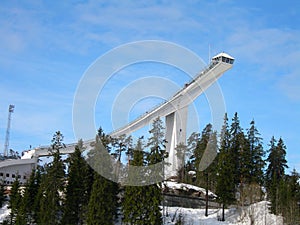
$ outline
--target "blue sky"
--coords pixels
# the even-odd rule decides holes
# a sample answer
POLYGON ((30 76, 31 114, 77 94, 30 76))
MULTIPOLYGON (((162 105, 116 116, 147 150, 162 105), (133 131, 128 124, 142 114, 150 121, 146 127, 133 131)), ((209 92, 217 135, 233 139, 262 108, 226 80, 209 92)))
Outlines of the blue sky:
MULTIPOLYGON (((1 2, 0 13, 0 149, 3 149, 9 104, 15 104, 16 108, 12 118, 10 148, 21 152, 30 145, 35 146, 49 144, 55 130, 61 130, 64 135, 66 143, 75 141, 72 125, 72 110, 73 100, 79 81, 89 66, 100 56, 119 45, 142 40, 158 40, 174 42, 196 52, 207 64, 209 48, 212 55, 222 51, 227 52, 236 58, 234 67, 218 80, 222 89, 228 114, 231 119, 234 113, 238 111, 243 129, 248 128, 250 121, 254 118, 266 146, 273 135, 277 138, 282 137, 287 147, 287 157, 290 168, 300 169, 299 137, 300 133, 300 21, 299 16, 300 2, 296 0, 280 1, 232 1, 228 0, 210 1, 199 1, 195 0, 181 1, 65 1, 58 3, 51 1, 5 1, 1 2)), ((109 133, 112 128, 110 117, 110 105, 113 98, 126 85, 142 76, 160 76, 171 80, 180 86, 190 78, 180 71, 165 65, 145 64, 126 68, 111 79, 99 97, 96 107, 95 122, 109 133)), ((200 129, 211 120, 209 106, 204 95, 195 102, 200 122, 200 129)), ((148 108, 159 102, 156 97, 147 99, 135 105, 131 112, 130 117, 143 113, 148 108)))

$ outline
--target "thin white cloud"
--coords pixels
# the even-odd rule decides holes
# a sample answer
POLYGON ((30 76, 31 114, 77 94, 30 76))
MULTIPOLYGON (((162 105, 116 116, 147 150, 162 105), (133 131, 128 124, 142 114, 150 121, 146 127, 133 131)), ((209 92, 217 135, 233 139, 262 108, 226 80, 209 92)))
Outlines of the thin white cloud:
POLYGON ((280 81, 278 84, 279 89, 291 100, 294 102, 296 102, 300 103, 300 70, 298 67, 298 71, 284 76, 280 81))

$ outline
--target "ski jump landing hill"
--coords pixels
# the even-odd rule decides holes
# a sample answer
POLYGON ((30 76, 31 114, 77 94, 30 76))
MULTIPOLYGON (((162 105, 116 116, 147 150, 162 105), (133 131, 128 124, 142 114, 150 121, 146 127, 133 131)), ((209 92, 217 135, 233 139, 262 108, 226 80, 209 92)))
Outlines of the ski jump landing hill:
MULTIPOLYGON (((223 74, 228 70, 232 68, 235 59, 226 53, 220 53, 212 58, 210 64, 199 73, 193 80, 188 83, 179 91, 173 95, 170 100, 166 101, 159 105, 151 111, 147 112, 138 118, 119 129, 114 131, 109 134, 112 137, 118 137, 122 135, 129 135, 133 132, 149 124, 154 119, 158 117, 165 118, 166 133, 165 138, 167 142, 166 150, 169 154, 168 158, 165 159, 167 167, 166 170, 166 174, 170 176, 175 175, 177 170, 180 168, 180 161, 176 155, 175 150, 176 146, 181 143, 186 144, 186 134, 187 120, 188 106, 223 74)), ((17 174, 20 178, 21 182, 25 182, 32 169, 36 166, 39 157, 46 156, 50 154, 48 150, 50 146, 42 146, 31 150, 25 151, 23 156, 21 159, 13 160, 7 160, 0 162, 0 179, 2 178, 6 184, 10 184, 14 179, 17 174)), ((73 152, 77 143, 73 143, 60 150, 61 154, 68 154, 73 152)), ((84 146, 87 150, 90 149, 94 140, 84 140, 84 146)))

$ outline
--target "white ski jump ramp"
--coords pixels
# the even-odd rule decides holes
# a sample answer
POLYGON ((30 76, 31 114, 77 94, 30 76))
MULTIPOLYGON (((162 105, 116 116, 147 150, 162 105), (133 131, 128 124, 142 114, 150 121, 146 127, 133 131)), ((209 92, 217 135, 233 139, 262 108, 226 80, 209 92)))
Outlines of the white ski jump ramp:
MULTIPOLYGON (((165 136, 167 141, 166 150, 169 154, 169 157, 165 159, 168 165, 166 169, 166 175, 171 176, 176 175, 178 169, 180 169, 180 162, 177 157, 175 151, 176 146, 181 143, 186 144, 186 132, 187 120, 188 106, 223 74, 233 66, 234 58, 225 53, 220 53, 212 58, 211 63, 196 76, 193 80, 188 83, 179 91, 173 95, 170 100, 164 102, 151 111, 145 113, 138 118, 121 128, 111 132, 109 135, 112 137, 118 137, 122 135, 129 135, 133 132, 149 124, 153 120, 158 117, 162 118, 165 117, 166 132, 165 136)), ((49 146, 42 146, 28 152, 27 158, 33 157, 35 158, 49 155, 49 146)), ((73 152, 77 143, 67 144, 65 148, 60 150, 61 154, 68 154, 73 152)), ((90 149, 94 140, 87 140, 83 142, 85 149, 90 149)), ((0 170, 1 168, 1 161, 0 163, 0 170)), ((6 163, 4 167, 7 167, 6 163)))

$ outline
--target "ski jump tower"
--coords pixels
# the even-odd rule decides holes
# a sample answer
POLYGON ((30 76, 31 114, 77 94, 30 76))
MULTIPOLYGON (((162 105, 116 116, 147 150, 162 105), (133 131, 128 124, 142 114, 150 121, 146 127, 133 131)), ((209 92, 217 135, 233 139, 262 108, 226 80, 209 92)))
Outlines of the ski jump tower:
MULTIPOLYGON (((166 150, 169 156, 165 159, 166 163, 165 174, 167 178, 176 174, 181 165, 178 159, 175 148, 180 144, 186 144, 186 132, 187 120, 188 106, 223 74, 228 70, 232 68, 235 59, 226 53, 220 53, 212 58, 210 64, 199 73, 193 80, 186 84, 181 90, 176 93, 167 101, 158 106, 151 111, 147 112, 138 118, 121 128, 110 133, 109 135, 113 137, 118 137, 122 135, 129 135, 133 132, 149 124, 153 120, 158 117, 165 118, 166 132, 166 142, 167 140, 166 150)), ((6 174, 5 183, 12 183, 12 178, 9 177, 15 173, 24 174, 24 181, 26 180, 25 175, 29 175, 32 169, 37 163, 39 157, 49 155, 49 146, 43 146, 24 152, 22 159, 9 161, 0 162, 0 176, 6 174), (6 180, 8 176, 10 180, 6 180)), ((60 154, 68 154, 73 152, 77 143, 70 143, 72 144, 67 144, 65 148, 60 150, 60 154)), ((95 140, 85 140, 83 143, 83 147, 87 150, 91 149, 95 140)))
POLYGON ((180 168, 181 160, 178 159, 175 148, 180 144, 186 144, 186 134, 187 120, 188 106, 223 74, 233 66, 234 58, 225 53, 220 53, 212 58, 210 64, 195 77, 192 81, 188 83, 169 100, 160 105, 151 111, 146 113, 140 117, 121 128, 111 133, 110 136, 115 137, 123 135, 127 135, 147 125, 154 119, 158 117, 165 117, 166 133, 166 142, 167 140, 166 150, 169 156, 166 160, 166 176, 174 176, 180 168))

